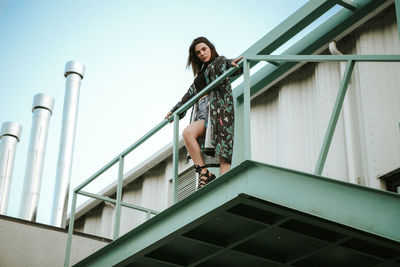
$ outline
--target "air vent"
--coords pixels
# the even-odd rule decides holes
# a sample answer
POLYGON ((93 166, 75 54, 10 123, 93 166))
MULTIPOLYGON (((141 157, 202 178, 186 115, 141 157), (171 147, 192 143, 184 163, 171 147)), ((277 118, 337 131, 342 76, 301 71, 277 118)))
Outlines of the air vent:
POLYGON ((196 191, 196 173, 194 168, 189 168, 188 170, 179 175, 178 182, 178 198, 177 196, 178 201, 180 201, 196 191))

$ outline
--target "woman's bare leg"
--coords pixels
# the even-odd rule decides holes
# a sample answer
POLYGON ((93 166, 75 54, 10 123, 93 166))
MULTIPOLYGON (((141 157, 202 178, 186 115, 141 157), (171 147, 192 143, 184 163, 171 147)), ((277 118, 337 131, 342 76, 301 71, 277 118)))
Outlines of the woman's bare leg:
POLYGON ((204 120, 200 120, 192 123, 185 128, 182 135, 183 135, 184 142, 187 150, 195 165, 204 166, 205 164, 201 154, 201 150, 197 140, 198 137, 204 136, 205 132, 206 132, 204 120))
MULTIPOLYGON (((197 140, 198 137, 204 136, 206 130, 205 127, 205 123, 203 120, 199 120, 192 123, 185 128, 182 135, 185 143, 186 148, 195 165, 204 166, 205 164, 201 154, 201 150, 197 140)), ((220 173, 221 175, 230 170, 231 164, 226 162, 224 158, 220 157, 220 173)), ((208 170, 204 169, 203 168, 202 173, 204 173, 208 170)))
POLYGON ((229 171, 229 170, 231 166, 231 164, 226 162, 224 159, 225 158, 220 157, 220 175, 222 175, 228 171, 229 171))

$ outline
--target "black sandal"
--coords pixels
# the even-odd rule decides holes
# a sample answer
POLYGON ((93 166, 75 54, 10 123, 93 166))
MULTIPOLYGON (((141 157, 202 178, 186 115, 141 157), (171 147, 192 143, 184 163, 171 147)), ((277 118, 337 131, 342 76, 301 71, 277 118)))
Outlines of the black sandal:
POLYGON ((202 166, 196 165, 193 167, 195 168, 197 173, 199 173, 198 184, 197 190, 201 188, 216 178, 216 176, 210 172, 209 172, 208 168, 207 171, 205 173, 201 173, 202 169, 206 168, 206 166, 202 166))

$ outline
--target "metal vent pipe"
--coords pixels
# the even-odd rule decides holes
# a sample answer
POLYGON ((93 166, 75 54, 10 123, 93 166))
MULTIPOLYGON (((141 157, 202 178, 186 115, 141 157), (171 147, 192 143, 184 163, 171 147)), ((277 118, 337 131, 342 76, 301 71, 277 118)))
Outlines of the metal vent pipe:
POLYGON ((34 98, 32 109, 33 113, 30 142, 28 152, 23 189, 19 213, 20 218, 32 221, 36 221, 37 209, 39 200, 41 183, 47 138, 48 129, 51 115, 52 115, 55 100, 52 96, 44 94, 37 94, 34 98))
POLYGON ((11 181, 12 176, 17 143, 19 142, 22 130, 22 126, 15 122, 4 122, 2 125, 0 135, 0 214, 6 215, 7 211, 11 181))
POLYGON ((78 111, 79 96, 81 80, 84 78, 85 66, 81 63, 74 61, 70 61, 66 63, 65 71, 66 83, 63 112, 62 127, 59 155, 58 160, 52 211, 51 220, 51 224, 55 226, 65 228, 66 224, 66 218, 68 203, 69 188, 73 158, 74 144, 78 111))

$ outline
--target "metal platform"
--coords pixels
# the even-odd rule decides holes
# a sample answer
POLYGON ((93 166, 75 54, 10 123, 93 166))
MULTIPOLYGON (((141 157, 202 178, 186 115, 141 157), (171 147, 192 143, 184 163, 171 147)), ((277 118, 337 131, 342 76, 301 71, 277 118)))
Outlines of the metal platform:
POLYGON ((323 177, 250 161, 246 161, 200 190, 156 216, 82 261, 75 266, 223 266, 377 266, 400 266, 400 195, 359 186, 323 177))

